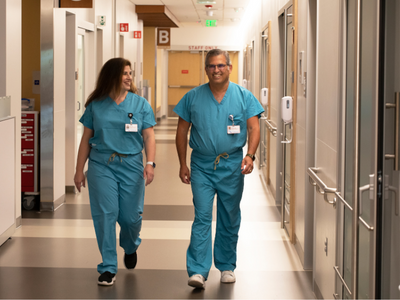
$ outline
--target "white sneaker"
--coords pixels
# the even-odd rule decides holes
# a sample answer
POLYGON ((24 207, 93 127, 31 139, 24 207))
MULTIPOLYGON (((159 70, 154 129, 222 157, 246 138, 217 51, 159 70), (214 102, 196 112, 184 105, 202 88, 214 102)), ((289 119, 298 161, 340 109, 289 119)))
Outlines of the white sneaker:
POLYGON ((221 282, 224 283, 232 283, 236 282, 236 278, 234 272, 232 271, 224 271, 222 272, 221 273, 221 282))
POLYGON ((196 275, 191 276, 188 281, 188 285, 195 288, 199 288, 204 289, 205 287, 205 279, 202 275, 198 274, 194 274, 196 275))

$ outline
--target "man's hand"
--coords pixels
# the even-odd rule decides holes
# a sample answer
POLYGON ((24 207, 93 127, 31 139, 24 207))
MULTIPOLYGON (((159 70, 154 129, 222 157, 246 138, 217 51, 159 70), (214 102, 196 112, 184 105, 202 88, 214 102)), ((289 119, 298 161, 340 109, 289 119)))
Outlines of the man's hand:
POLYGON ((241 173, 245 175, 248 174, 250 174, 252 171, 254 166, 253 165, 253 161, 249 156, 245 156, 243 160, 242 161, 241 167, 242 171, 241 173))
POLYGON ((182 182, 186 184, 190 184, 190 173, 189 168, 185 165, 186 166, 181 166, 180 168, 180 172, 179 177, 180 177, 182 182))

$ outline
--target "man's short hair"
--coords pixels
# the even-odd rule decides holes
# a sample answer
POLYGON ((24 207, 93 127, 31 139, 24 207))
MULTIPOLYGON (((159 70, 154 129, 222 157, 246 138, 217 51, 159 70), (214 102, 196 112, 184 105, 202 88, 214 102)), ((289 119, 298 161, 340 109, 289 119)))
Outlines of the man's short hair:
POLYGON ((211 49, 207 54, 205 60, 205 65, 207 68, 208 62, 210 57, 221 55, 224 55, 226 59, 226 63, 227 65, 231 65, 230 57, 228 51, 226 51, 219 49, 211 49))

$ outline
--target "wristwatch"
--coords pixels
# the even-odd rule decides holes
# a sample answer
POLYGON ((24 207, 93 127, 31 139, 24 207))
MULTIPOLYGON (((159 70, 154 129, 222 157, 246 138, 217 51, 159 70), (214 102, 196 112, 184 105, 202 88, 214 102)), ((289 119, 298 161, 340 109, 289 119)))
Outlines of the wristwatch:
POLYGON ((248 156, 254 161, 255 159, 255 155, 248 153, 245 155, 248 156))
POLYGON ((146 164, 154 166, 153 167, 154 169, 156 166, 156 164, 154 162, 150 161, 146 163, 146 164))

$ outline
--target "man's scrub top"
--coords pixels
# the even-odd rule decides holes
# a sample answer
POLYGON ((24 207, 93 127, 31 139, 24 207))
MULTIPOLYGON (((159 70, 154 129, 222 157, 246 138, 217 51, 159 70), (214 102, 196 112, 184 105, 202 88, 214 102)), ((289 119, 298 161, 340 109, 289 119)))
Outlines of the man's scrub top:
POLYGON ((130 92, 129 91, 124 101, 117 105, 115 101, 109 97, 99 101, 92 101, 87 107, 79 121, 87 128, 94 130, 94 135, 89 141, 92 148, 102 152, 116 152, 127 155, 140 153, 143 149, 143 145, 142 130, 156 125, 155 119, 152 108, 145 98, 139 96, 130 92), (132 124, 137 124, 138 132, 127 132, 125 129, 126 124, 130 124, 130 119, 129 114, 132 114, 132 124))
POLYGON ((260 117, 260 114, 265 111, 258 100, 254 97, 250 91, 232 82, 231 81, 224 97, 220 103, 215 99, 209 87, 208 83, 195 88, 188 92, 174 108, 174 112, 187 122, 192 123, 189 146, 195 151, 203 155, 212 156, 217 156, 222 153, 233 153, 245 146, 247 139, 247 119, 256 116, 260 117), (240 133, 234 134, 228 134, 228 126, 233 125, 240 125, 240 133), (230 115, 234 118, 232 123, 230 115))

